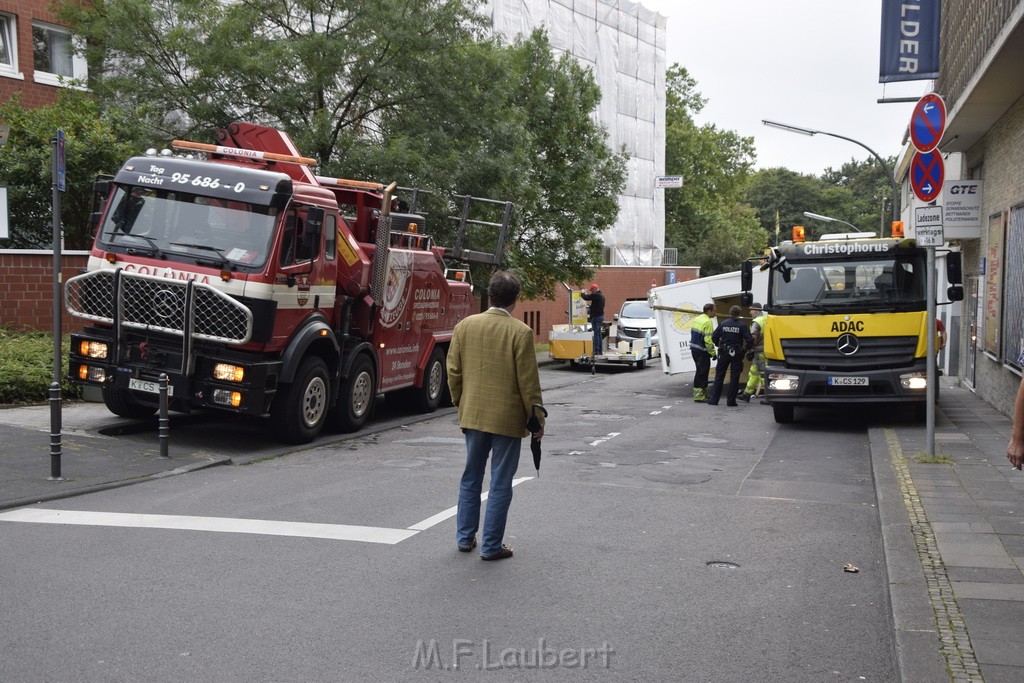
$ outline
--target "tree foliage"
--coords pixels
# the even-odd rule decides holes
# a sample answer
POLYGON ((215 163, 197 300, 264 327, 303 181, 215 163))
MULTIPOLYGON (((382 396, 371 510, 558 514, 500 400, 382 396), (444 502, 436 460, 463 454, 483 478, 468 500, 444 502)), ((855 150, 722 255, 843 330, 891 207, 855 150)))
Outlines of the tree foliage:
POLYGON ((62 227, 65 247, 71 249, 86 249, 92 242, 87 220, 92 209, 92 183, 98 174, 115 172, 126 158, 142 150, 134 141, 144 136, 131 119, 110 113, 101 116, 94 98, 87 94, 68 89, 62 90, 56 103, 50 106, 28 109, 22 107, 17 96, 0 104, 0 117, 10 128, 8 143, 0 148, 0 183, 7 186, 11 238, 3 241, 6 248, 48 248, 52 243, 53 202, 52 142, 60 128, 65 134, 66 191, 61 194, 62 227))
MULTIPOLYGON (((780 230, 779 239, 788 239, 792 225, 803 225, 810 229, 809 234, 822 234, 851 231, 849 227, 840 223, 821 222, 804 216, 805 211, 827 216, 848 222, 863 231, 881 233, 882 226, 887 232, 892 206, 892 188, 885 170, 873 157, 863 161, 852 159, 838 170, 826 169, 821 176, 802 174, 783 168, 762 169, 754 173, 745 195, 746 201, 755 208, 760 225, 772 236, 772 244, 776 243, 776 215, 780 230)), ((892 164, 895 159, 889 159, 887 163, 892 164)))
POLYGON ((711 124, 698 125, 694 118, 707 102, 698 92, 696 82, 683 67, 675 65, 667 72, 666 115, 666 169, 684 175, 684 185, 680 190, 666 190, 666 246, 679 248, 680 263, 701 266, 702 276, 735 270, 743 259, 760 252, 766 243, 753 212, 741 204, 755 157, 753 139, 720 129, 711 124))
POLYGON ((591 73, 570 57, 556 58, 543 31, 507 46, 482 35, 483 19, 474 13, 475 0, 381 0, 372 4, 350 0, 246 0, 236 3, 203 3, 192 0, 108 0, 65 11, 65 16, 88 41, 91 73, 101 74, 92 85, 105 101, 138 112, 160 136, 211 140, 215 129, 237 119, 285 129, 301 153, 318 158, 324 175, 375 180, 431 190, 424 204, 439 242, 449 244, 444 217, 459 209, 452 193, 511 200, 516 206, 514 230, 507 240, 508 262, 523 273, 525 294, 550 296, 559 280, 579 281, 590 275, 583 264, 599 262, 602 233, 614 223, 625 174, 625 159, 608 149, 606 132, 592 117, 601 96, 591 73))

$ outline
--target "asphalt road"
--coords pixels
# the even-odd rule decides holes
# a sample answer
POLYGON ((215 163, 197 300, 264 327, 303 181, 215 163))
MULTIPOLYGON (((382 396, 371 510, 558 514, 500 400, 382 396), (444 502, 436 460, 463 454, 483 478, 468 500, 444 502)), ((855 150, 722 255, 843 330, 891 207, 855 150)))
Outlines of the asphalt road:
POLYGON ((525 449, 512 505, 506 542, 516 550, 512 560, 489 563, 456 551, 451 513, 465 450, 451 410, 420 421, 394 414, 352 439, 323 438, 306 450, 286 454, 255 426, 208 419, 176 426, 175 439, 196 438, 248 457, 248 465, 220 467, 46 504, 54 523, 0 523, 1 680, 320 681, 583 678, 589 680, 895 680, 892 625, 865 423, 875 419, 823 414, 780 428, 765 405, 693 405, 682 382, 655 369, 588 373, 559 366, 541 370, 549 418, 539 479, 525 449))

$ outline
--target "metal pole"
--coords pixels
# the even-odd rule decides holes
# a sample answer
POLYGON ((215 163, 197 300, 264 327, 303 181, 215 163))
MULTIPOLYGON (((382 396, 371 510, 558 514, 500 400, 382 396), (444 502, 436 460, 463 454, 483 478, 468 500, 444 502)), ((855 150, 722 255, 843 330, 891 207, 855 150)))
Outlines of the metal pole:
POLYGON ((926 456, 931 459, 935 454, 935 408, 937 371, 935 359, 936 345, 935 335, 936 327, 935 321, 937 288, 935 269, 935 247, 927 247, 926 267, 927 303, 927 338, 926 353, 927 357, 926 394, 926 456))
POLYGON ((51 169, 53 214, 52 225, 53 274, 52 279, 53 292, 52 296, 53 312, 52 334, 53 338, 53 369, 49 395, 51 406, 51 439, 50 443, 51 461, 51 475, 48 479, 54 481, 64 480, 61 474, 62 440, 61 429, 61 384, 62 358, 62 319, 61 210, 61 201, 58 183, 58 141, 56 137, 51 139, 52 151, 51 169))
POLYGON ((161 373, 159 377, 159 407, 158 436, 160 444, 160 459, 170 459, 169 452, 169 428, 168 405, 168 377, 166 373, 161 373))

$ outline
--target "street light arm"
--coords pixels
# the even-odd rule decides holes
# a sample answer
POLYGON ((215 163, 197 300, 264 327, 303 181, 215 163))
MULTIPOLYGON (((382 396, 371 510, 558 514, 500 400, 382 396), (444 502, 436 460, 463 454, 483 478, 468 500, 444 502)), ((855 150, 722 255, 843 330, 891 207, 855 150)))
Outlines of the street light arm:
POLYGON ((850 227, 856 232, 862 232, 864 231, 851 223, 840 219, 811 212, 805 211, 803 215, 809 218, 826 222, 837 222, 850 227))
POLYGON ((818 134, 825 135, 851 142, 865 149, 880 163, 890 182, 892 191, 892 208, 893 214, 892 219, 895 223, 899 218, 899 187, 892 170, 879 154, 865 144, 855 139, 825 131, 805 128, 768 120, 761 120, 764 125, 796 133, 812 136, 818 134))

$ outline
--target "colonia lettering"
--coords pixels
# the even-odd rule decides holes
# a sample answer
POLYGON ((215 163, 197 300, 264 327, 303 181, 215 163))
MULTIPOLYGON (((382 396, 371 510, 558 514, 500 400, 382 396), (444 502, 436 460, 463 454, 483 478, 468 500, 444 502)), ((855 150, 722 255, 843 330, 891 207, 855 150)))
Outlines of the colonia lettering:
POLYGON ((837 321, 832 323, 831 331, 834 333, 859 332, 864 332, 864 325, 863 321, 837 321))

